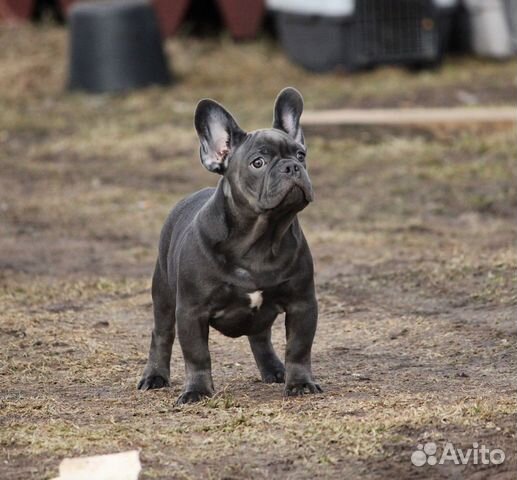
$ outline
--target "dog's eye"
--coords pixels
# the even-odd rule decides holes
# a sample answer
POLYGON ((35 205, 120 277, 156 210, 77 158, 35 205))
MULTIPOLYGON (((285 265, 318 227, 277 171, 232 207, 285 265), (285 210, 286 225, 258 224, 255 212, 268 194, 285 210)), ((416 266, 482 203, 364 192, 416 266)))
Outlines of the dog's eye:
POLYGON ((254 168, 259 169, 264 165, 264 159, 261 157, 254 159, 251 163, 251 164, 254 168))
POLYGON ((305 156, 306 156, 304 152, 302 151, 298 151, 296 155, 298 160, 301 162, 303 162, 305 160, 305 156))

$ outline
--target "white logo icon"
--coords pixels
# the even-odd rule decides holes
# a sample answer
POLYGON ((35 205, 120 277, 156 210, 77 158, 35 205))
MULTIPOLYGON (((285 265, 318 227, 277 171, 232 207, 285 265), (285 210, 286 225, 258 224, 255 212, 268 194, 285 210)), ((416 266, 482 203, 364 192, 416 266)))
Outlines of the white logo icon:
POLYGON ((424 445, 420 444, 417 445, 417 450, 412 453, 411 457, 411 461, 415 466, 420 467, 426 464, 432 465, 436 465, 437 459, 435 455, 437 450, 437 445, 433 442, 429 442, 424 445))
POLYGON ((483 445, 479 446, 477 442, 472 443, 472 448, 465 449, 455 448, 453 444, 449 442, 445 444, 440 456, 437 453, 437 445, 433 442, 428 442, 424 444, 418 444, 416 449, 411 456, 411 461, 414 466, 421 467, 427 464, 433 466, 437 464, 442 465, 447 462, 451 462, 457 465, 471 463, 475 465, 479 464, 488 465, 498 465, 503 463, 505 459, 505 454, 503 450, 498 448, 490 449, 483 445))

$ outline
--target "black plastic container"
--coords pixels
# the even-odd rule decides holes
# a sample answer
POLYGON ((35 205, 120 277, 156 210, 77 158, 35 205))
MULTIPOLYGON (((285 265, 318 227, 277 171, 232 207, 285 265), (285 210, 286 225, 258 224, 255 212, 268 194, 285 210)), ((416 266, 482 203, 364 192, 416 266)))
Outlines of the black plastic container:
POLYGON ((437 6, 433 0, 357 0, 352 14, 345 16, 324 16, 300 14, 280 11, 276 12, 276 28, 282 44, 290 58, 308 69, 316 71, 325 71, 339 66, 348 70, 354 70, 380 64, 433 65, 441 60, 449 37, 452 18, 455 8, 445 8, 437 6))
POLYGON ((162 46, 160 32, 153 8, 148 2, 137 0, 125 1, 118 0, 109 2, 82 2, 75 4, 70 11, 70 67, 68 88, 74 90, 83 90, 96 93, 124 91, 156 84, 166 84, 170 82, 170 76, 162 46))

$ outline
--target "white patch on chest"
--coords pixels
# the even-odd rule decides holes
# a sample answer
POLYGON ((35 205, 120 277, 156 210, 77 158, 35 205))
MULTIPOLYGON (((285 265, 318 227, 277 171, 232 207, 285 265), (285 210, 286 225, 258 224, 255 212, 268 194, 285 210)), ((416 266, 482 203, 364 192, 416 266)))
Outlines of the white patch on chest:
POLYGON ((219 310, 215 311, 215 312, 213 316, 214 319, 222 317, 224 314, 224 310, 219 310))
POLYGON ((253 309, 260 309, 261 305, 262 305, 263 301, 262 291, 258 290, 247 294, 248 295, 250 299, 250 307, 253 309))

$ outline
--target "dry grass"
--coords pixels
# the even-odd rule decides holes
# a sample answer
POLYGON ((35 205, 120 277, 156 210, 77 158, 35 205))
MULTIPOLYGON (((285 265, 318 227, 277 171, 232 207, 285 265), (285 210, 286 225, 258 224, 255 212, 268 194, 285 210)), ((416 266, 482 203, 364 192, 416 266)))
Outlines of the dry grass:
MULTIPOLYGON (((283 400, 281 386, 261 385, 245 339, 230 340, 214 333, 211 338, 217 396, 198 405, 176 408, 173 403, 181 388, 183 364, 176 345, 173 354, 173 387, 143 394, 134 389, 146 359, 151 319, 149 286, 160 226, 171 205, 188 192, 215 182, 215 177, 203 171, 197 159, 197 142, 191 124, 195 101, 207 95, 226 103, 247 130, 269 124, 273 97, 287 83, 302 89, 308 107, 450 104, 474 99, 483 104, 503 104, 515 94, 515 62, 493 64, 471 59, 449 60, 442 69, 418 74, 387 68, 350 77, 342 74, 311 75, 291 65, 268 39, 237 45, 226 39, 177 38, 166 45, 178 79, 172 88, 153 88, 126 95, 93 97, 64 93, 66 33, 56 27, 0 29, 0 404, 0 478, 52 478, 62 457, 140 448, 144 462, 144 478, 447 478, 483 478, 494 474, 509 479, 515 469, 516 354, 515 291, 517 178, 514 131, 504 129, 423 132, 352 130, 308 132, 310 170, 318 199, 301 217, 315 257, 321 317, 314 353, 314 370, 326 394, 309 398, 283 400), (409 458, 417 443, 427 440, 469 447, 473 442, 506 449, 507 461, 499 467, 412 468, 409 458)), ((283 328, 279 320, 274 330, 274 342, 283 351, 283 328)))

